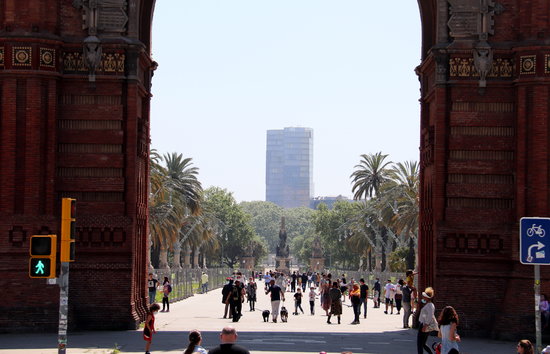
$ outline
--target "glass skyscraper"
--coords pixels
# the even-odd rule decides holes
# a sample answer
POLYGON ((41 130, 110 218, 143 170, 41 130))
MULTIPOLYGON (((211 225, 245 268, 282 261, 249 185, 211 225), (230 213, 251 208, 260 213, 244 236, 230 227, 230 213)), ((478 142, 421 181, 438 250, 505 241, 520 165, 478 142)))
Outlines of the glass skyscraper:
POLYGON ((288 127, 281 130, 267 130, 267 137, 266 164, 266 200, 274 203, 282 207, 288 208, 305 206, 309 207, 311 198, 313 195, 313 130, 310 128, 288 127))

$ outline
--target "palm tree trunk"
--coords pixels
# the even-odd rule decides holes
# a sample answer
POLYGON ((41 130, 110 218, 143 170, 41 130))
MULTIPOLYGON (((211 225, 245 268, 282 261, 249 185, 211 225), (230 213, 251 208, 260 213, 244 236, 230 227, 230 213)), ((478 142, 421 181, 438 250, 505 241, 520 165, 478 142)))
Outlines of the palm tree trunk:
POLYGON ((195 248, 193 254, 193 268, 199 268, 199 248, 195 248))
POLYGON ((161 244, 160 246, 159 263, 159 269, 169 269, 168 260, 168 250, 166 246, 161 244))
POLYGON ((191 268, 190 259, 191 261, 191 249, 188 245, 185 247, 184 254, 184 268, 191 268))
POLYGON ((173 253, 172 268, 175 269, 180 269, 182 268, 180 260, 181 254, 181 246, 179 242, 176 242, 173 247, 173 253))

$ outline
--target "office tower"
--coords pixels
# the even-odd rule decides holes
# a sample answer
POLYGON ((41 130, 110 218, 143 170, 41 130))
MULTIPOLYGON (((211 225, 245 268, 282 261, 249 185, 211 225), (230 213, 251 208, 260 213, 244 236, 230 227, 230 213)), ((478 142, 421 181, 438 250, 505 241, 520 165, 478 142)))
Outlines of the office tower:
POLYGON ((266 200, 286 208, 299 207, 303 206, 308 208, 313 192, 313 130, 310 128, 288 127, 281 130, 267 130, 267 137, 266 164, 266 200))

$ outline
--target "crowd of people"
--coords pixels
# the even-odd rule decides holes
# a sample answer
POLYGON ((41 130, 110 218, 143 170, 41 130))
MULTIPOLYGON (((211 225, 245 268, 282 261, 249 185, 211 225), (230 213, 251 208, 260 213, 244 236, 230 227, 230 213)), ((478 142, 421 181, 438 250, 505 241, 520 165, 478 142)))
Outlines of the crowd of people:
MULTIPOLYGON (((286 296, 289 291, 294 301, 293 315, 306 314, 301 304, 305 296, 309 302, 309 314, 314 316, 318 298, 320 306, 327 318, 327 324, 332 324, 331 320, 335 320, 341 325, 344 304, 348 299, 353 312, 353 325, 360 323, 361 317, 367 319, 369 295, 372 299, 374 308, 381 308, 381 299, 384 299, 384 315, 401 315, 402 309, 403 328, 417 327, 417 353, 459 354, 460 337, 458 333, 459 317, 455 309, 451 306, 444 307, 437 318, 434 302, 435 290, 429 286, 419 294, 414 285, 414 272, 410 270, 405 273, 405 279, 400 279, 394 284, 391 279, 387 279, 383 287, 377 277, 369 294, 369 287, 363 278, 358 281, 352 278, 348 280, 344 274, 335 277, 331 274, 312 272, 286 274, 282 272, 252 272, 248 278, 240 272, 235 272, 228 280, 221 290, 224 307, 223 318, 230 318, 234 322, 238 322, 242 316, 242 306, 246 300, 250 312, 256 311, 258 284, 263 284, 263 291, 270 300, 270 309, 263 310, 264 321, 271 319, 276 324, 280 316, 282 322, 286 322, 287 311, 283 304, 286 296), (427 344, 427 340, 430 335, 437 335, 441 340, 431 348, 427 344)), ((143 334, 148 354, 154 331, 155 314, 160 310, 160 306, 154 302, 156 289, 161 286, 158 281, 149 273, 149 293, 153 300, 145 325, 143 334)), ((212 349, 208 353, 248 353, 247 350, 235 344, 237 336, 234 327, 225 327, 220 336, 222 344, 218 348, 212 349)), ((189 345, 184 354, 194 353, 207 354, 206 350, 201 347, 201 335, 197 330, 189 333, 189 345)), ((166 276, 162 284, 163 299, 161 312, 169 312, 170 280, 166 276)), ((550 307, 544 295, 541 295, 540 308, 544 326, 548 325, 550 314, 550 307)), ((523 340, 518 343, 517 353, 535 353, 531 341, 523 340)), ((204 272, 200 283, 204 294, 208 291, 208 279, 204 272)))

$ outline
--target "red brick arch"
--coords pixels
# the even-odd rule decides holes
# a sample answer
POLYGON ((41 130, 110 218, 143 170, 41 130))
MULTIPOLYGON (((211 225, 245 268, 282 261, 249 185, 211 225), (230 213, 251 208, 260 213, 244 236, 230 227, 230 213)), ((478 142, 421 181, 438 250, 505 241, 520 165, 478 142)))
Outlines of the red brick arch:
MULTIPOLYGON (((534 332, 533 268, 520 264, 518 252, 518 222, 522 216, 545 216, 549 214, 548 173, 548 128, 550 63, 548 57, 550 46, 541 44, 550 37, 548 29, 548 2, 543 0, 486 2, 487 7, 478 6, 484 2, 420 0, 423 32, 422 64, 417 68, 421 84, 421 145, 420 149, 421 181, 419 257, 420 287, 433 286, 436 290, 436 308, 452 304, 462 317, 461 330, 475 334, 514 339, 534 332), (529 61, 522 68, 521 61, 529 61), (485 71, 485 85, 481 78, 485 71)), ((549 278, 549 273, 543 268, 543 282, 549 278)))
MULTIPOLYGON (((90 10, 74 7, 70 0, 5 0, 0 2, 0 266, 4 302, 0 306, 0 330, 53 329, 57 324, 57 288, 26 277, 30 234, 59 233, 60 197, 78 198, 77 261, 71 265, 71 324, 82 329, 133 328, 143 318, 146 298, 147 240, 147 201, 150 82, 154 65, 150 56, 151 30, 154 0, 128 0, 123 15, 110 7, 96 31, 102 43, 102 55, 95 71, 95 82, 90 81, 90 71, 83 52, 83 40, 93 34, 82 17, 90 10)), ((475 334, 507 336, 532 332, 533 302, 516 300, 532 298, 532 269, 518 263, 517 222, 521 216, 545 216, 549 213, 548 174, 548 128, 550 60, 547 0, 520 0, 504 0, 486 5, 490 14, 486 48, 479 33, 468 33, 468 28, 478 32, 476 11, 459 8, 466 0, 418 0, 422 22, 422 63, 417 69, 421 85, 421 165, 419 265, 419 286, 435 286, 437 308, 451 303, 463 317, 462 328, 475 334), (480 88, 480 70, 490 62, 485 87, 480 88), (481 54, 476 57, 472 51, 477 48, 481 54), (483 61, 488 52, 491 61, 483 61)))
POLYGON ((77 8, 68 0, 31 1, 5 0, 0 3, 0 161, 2 166, 0 176, 0 266, 3 276, 0 282, 7 292, 0 310, 9 315, 0 317, 0 331, 23 329, 34 330, 53 329, 57 326, 58 290, 57 286, 47 286, 43 280, 32 280, 27 277, 28 245, 30 235, 40 233, 59 233, 60 197, 73 197, 77 199, 77 262, 71 264, 70 283, 70 301, 71 325, 78 328, 115 329, 135 328, 144 315, 146 306, 147 242, 147 203, 150 83, 152 64, 150 53, 151 23, 155 0, 128 0, 126 6, 119 7, 106 5, 100 8, 97 36, 102 41, 102 54, 95 72, 95 82, 89 82, 89 71, 83 51, 83 40, 93 34, 83 17, 91 10, 85 7, 88 1, 81 1, 84 7, 77 8))

